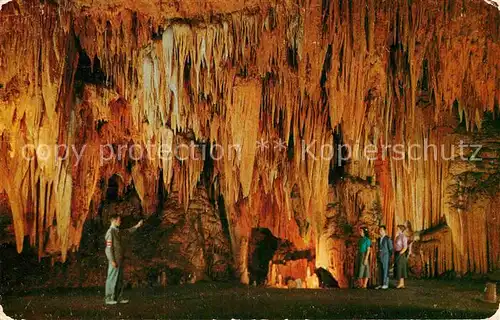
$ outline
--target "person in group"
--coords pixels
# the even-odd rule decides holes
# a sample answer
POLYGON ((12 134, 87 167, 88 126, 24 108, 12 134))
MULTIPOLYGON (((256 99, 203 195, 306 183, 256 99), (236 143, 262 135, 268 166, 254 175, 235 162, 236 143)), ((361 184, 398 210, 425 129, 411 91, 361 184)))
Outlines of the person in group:
POLYGON ((408 239, 404 232, 406 228, 404 225, 397 225, 397 233, 394 246, 395 254, 395 258, 394 256, 395 262, 394 269, 395 279, 398 280, 398 284, 396 288, 400 289, 405 287, 404 279, 407 278, 407 257, 408 243, 408 239))
POLYGON ((375 288, 377 289, 389 289, 389 263, 392 256, 393 250, 393 245, 392 240, 386 234, 386 226, 380 226, 379 229, 380 238, 378 244, 378 253, 377 257, 378 265, 378 269, 380 274, 380 278, 381 284, 375 288))
POLYGON ((414 240, 414 232, 410 221, 408 219, 405 223, 405 230, 404 234, 406 235, 408 244, 408 249, 406 253, 407 258, 407 262, 412 254, 412 248, 414 240))
POLYGON ((368 228, 362 227, 360 230, 360 235, 361 237, 358 242, 358 256, 357 260, 358 270, 357 276, 360 282, 358 287, 365 289, 367 288, 368 281, 370 273, 370 268, 369 259, 371 251, 371 240, 369 239, 368 228))
POLYGON ((105 292, 105 303, 108 305, 113 305, 119 303, 123 304, 128 303, 128 300, 123 299, 122 295, 123 293, 123 283, 124 261, 124 249, 122 241, 122 237, 123 233, 131 233, 133 232, 143 225, 143 219, 133 227, 128 229, 120 230, 121 218, 119 215, 111 215, 110 220, 111 224, 105 236, 106 244, 105 252, 108 260, 108 268, 105 292))

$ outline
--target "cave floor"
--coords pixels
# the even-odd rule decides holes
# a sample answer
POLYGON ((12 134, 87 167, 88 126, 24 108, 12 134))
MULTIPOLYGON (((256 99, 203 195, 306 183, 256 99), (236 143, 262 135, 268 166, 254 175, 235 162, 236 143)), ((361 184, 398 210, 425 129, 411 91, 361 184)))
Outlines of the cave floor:
POLYGON ((407 282, 407 288, 402 290, 344 289, 315 290, 299 289, 295 290, 246 287, 229 283, 198 283, 193 285, 173 286, 165 288, 133 289, 126 290, 126 297, 132 299, 129 305, 107 306, 103 304, 102 289, 67 289, 39 291, 13 296, 5 296, 2 303, 5 312, 9 317, 28 319, 107 319, 118 318, 122 319, 195 318, 355 318, 489 318, 497 311, 498 305, 486 303, 480 300, 485 285, 479 282, 465 281, 411 280, 407 282))

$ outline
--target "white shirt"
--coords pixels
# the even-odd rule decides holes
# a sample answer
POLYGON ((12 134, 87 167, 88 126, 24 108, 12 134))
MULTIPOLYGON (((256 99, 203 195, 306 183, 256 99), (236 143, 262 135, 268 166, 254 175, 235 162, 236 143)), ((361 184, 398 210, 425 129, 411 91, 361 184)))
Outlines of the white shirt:
POLYGON ((383 238, 387 236, 385 235, 381 237, 379 241, 380 246, 382 243, 383 238))

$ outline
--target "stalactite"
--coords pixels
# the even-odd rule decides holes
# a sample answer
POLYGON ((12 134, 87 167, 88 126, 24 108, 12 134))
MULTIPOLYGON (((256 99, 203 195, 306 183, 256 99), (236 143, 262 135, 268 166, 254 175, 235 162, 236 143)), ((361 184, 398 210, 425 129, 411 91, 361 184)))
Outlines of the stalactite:
POLYGON ((49 147, 44 149, 45 154, 34 156, 34 149, 44 145, 50 146, 59 139, 63 143, 71 143, 71 133, 59 135, 63 125, 71 124, 68 114, 74 69, 75 52, 72 41, 68 33, 68 21, 60 21, 54 6, 50 5, 34 6, 23 6, 24 14, 9 12, 3 17, 6 30, 13 27, 25 30, 16 37, 2 37, 2 49, 7 60, 0 62, 0 82, 7 85, 1 99, 4 139, 2 146, 3 152, 10 152, 11 155, 2 157, 2 176, 9 181, 4 187, 9 196, 14 223, 18 252, 22 250, 24 236, 29 235, 31 245, 37 244, 42 247, 45 230, 53 227, 61 241, 59 247, 64 258, 68 248, 68 236, 70 224, 71 178, 70 159, 62 159, 49 147), (23 159, 21 152, 27 144, 30 150, 29 156, 32 160, 23 159), (38 19, 30 19, 40 8, 47 12, 38 19), (58 226, 52 226, 56 220, 58 226), (66 119, 66 124, 59 120, 66 119), (43 45, 50 42, 51 46, 43 45))

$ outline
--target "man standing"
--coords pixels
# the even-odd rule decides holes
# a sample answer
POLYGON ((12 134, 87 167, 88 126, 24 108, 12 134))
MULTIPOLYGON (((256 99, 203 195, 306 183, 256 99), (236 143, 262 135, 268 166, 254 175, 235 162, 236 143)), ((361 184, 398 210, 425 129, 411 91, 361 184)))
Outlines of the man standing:
POLYGON ((106 247, 105 251, 108 261, 108 269, 105 292, 105 304, 112 305, 119 303, 128 303, 128 300, 124 300, 122 297, 123 289, 123 272, 124 268, 123 264, 124 260, 123 254, 124 252, 122 242, 122 233, 132 233, 144 224, 142 220, 133 227, 128 229, 122 230, 119 229, 121 222, 121 217, 117 215, 113 215, 110 217, 111 225, 107 232, 105 237, 106 243, 106 247))
POLYGON ((380 236, 378 248, 378 266, 380 274, 380 278, 382 282, 382 285, 377 286, 376 289, 388 289, 389 285, 389 262, 392 255, 393 249, 393 245, 392 241, 386 234, 386 226, 379 226, 379 232, 380 236))

